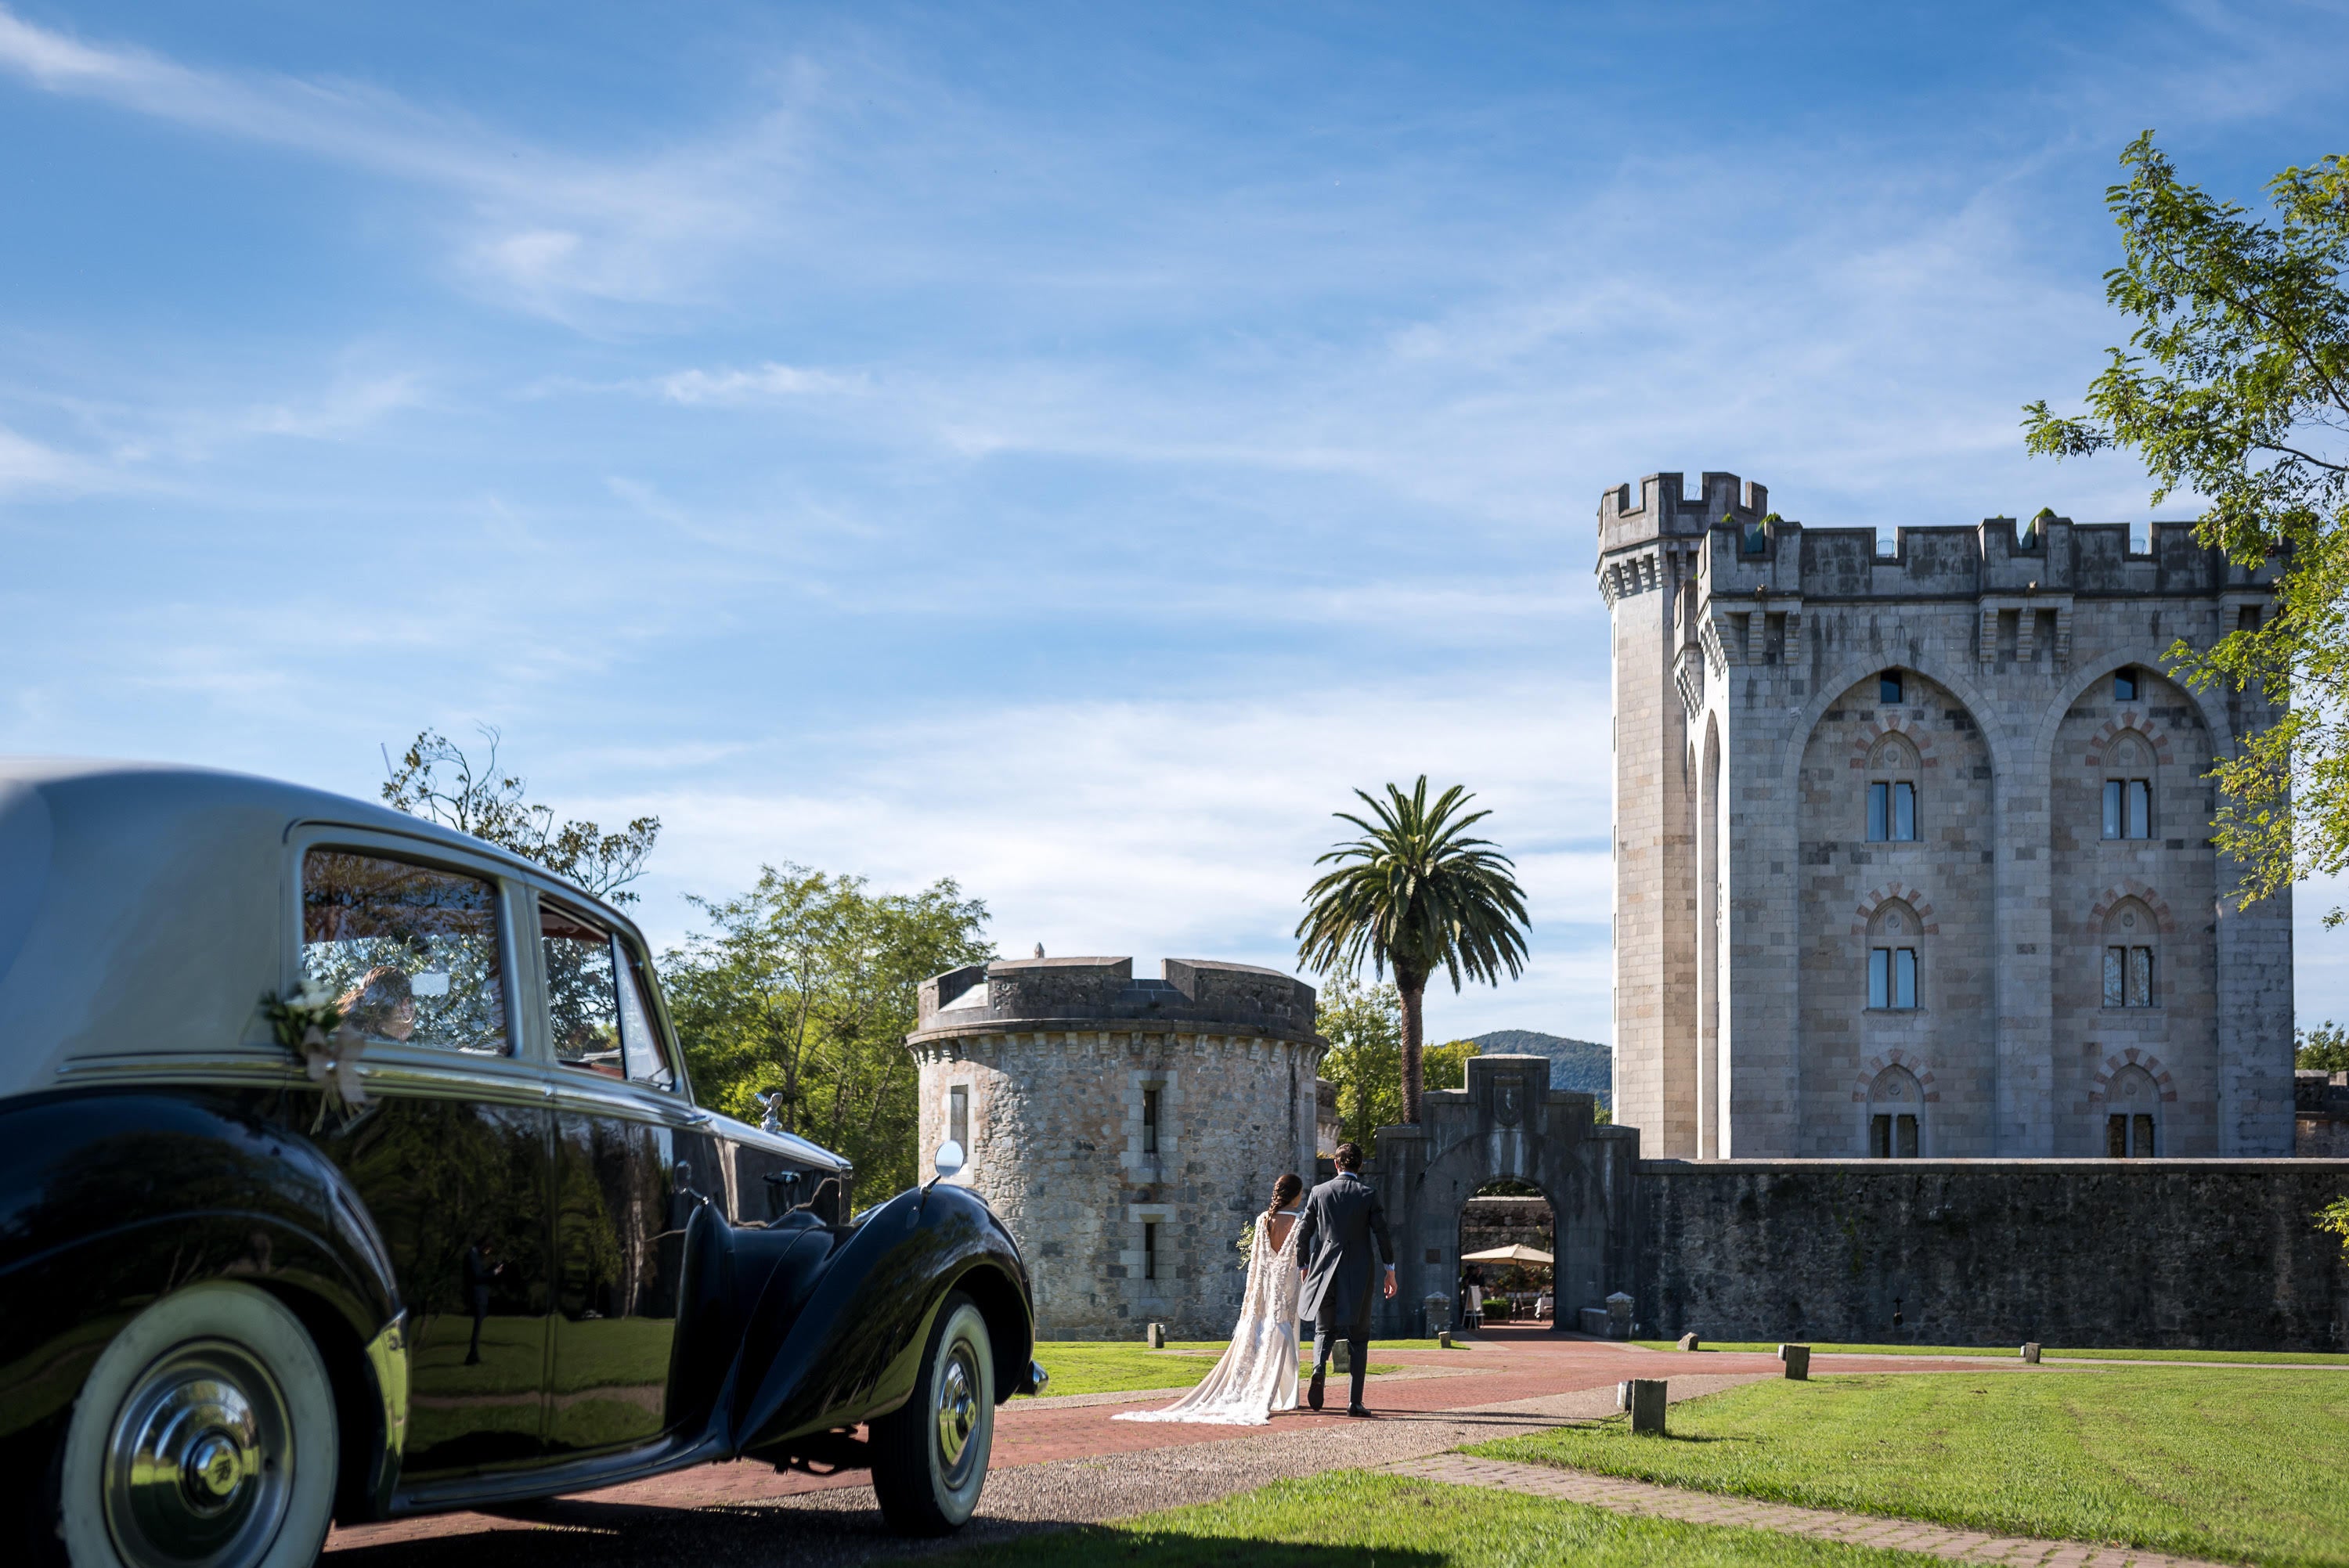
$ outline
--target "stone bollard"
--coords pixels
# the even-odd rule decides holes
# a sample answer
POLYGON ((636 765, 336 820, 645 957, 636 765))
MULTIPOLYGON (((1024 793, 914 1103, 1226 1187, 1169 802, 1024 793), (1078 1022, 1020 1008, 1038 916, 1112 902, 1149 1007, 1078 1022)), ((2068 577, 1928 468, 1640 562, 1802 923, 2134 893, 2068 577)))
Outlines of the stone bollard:
POLYGON ((1439 1348, 1449 1349, 1454 1347, 1453 1336, 1449 1328, 1439 1331, 1437 1337, 1439 1348))
POLYGON ((1432 1337, 1443 1332, 1449 1326, 1453 1303, 1452 1298, 1446 1295, 1431 1293, 1423 1298, 1423 1308, 1426 1333, 1432 1337))
POLYGON ((2026 1342, 2020 1348, 2021 1358, 2025 1364, 2037 1365, 2041 1363, 2042 1354, 2042 1345, 2037 1342, 2026 1342))
POLYGON ((1678 1348, 1683 1352, 1694 1352, 1700 1349, 1700 1340, 1697 1334, 1692 1332, 1682 1335, 1678 1343, 1678 1348))
POLYGON ((1627 1294, 1618 1291, 1606 1297, 1606 1309, 1608 1315, 1606 1336, 1611 1339, 1629 1339, 1631 1334, 1634 1299, 1627 1294))
POLYGON ((1632 1433, 1663 1435, 1666 1428, 1667 1389, 1666 1379, 1628 1379, 1619 1384, 1619 1408, 1629 1412, 1632 1433))
POLYGON ((1811 1351, 1811 1346, 1782 1343, 1777 1349, 1778 1357, 1784 1365, 1784 1377, 1790 1380, 1807 1380, 1811 1351))
POLYGON ((1145 1326, 1145 1347, 1154 1350, 1163 1349, 1165 1344, 1165 1335, 1164 1324, 1153 1321, 1145 1326))

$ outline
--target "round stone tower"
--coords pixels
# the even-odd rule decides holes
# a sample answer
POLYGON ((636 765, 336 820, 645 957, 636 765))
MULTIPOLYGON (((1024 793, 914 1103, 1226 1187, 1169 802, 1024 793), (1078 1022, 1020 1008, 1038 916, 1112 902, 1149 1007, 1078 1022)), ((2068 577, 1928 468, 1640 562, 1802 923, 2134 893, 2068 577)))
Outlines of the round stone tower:
POLYGON ((968 1164, 953 1180, 978 1191, 1010 1227, 1032 1272, 1040 1338, 1139 1337, 1146 1322, 1164 1322, 1176 1337, 1221 1337, 1231 1330, 1245 1283, 1246 1257, 1236 1245, 1283 1172, 1313 1183, 1319 1058, 1313 988, 1275 970, 1209 961, 1164 960, 1161 978, 1134 980, 1129 957, 1008 959, 948 972, 922 985, 918 1027, 907 1039, 920 1067, 920 1167, 926 1181, 939 1143, 951 1137, 966 1148, 968 1164))

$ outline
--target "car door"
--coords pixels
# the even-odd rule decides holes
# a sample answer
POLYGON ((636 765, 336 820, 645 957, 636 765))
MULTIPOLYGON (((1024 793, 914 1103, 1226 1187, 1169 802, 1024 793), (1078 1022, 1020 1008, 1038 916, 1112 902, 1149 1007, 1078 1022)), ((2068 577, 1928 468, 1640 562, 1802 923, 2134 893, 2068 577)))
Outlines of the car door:
POLYGON ((347 1119, 324 1111, 313 1135, 351 1179, 389 1249, 409 1324, 410 1409, 400 1475, 408 1483, 536 1460, 543 1455, 552 1252, 550 1124, 542 1070, 518 1054, 512 888, 490 867, 468 863, 460 854, 388 835, 321 829, 296 840, 301 974, 335 992, 348 1024, 362 1033, 367 1104, 347 1119))
POLYGON ((553 1054, 556 1264, 549 1443, 557 1454, 608 1450, 653 1442, 679 1418, 669 1407, 671 1371, 685 1264, 685 1233, 696 1209, 718 1192, 720 1214, 730 1214, 704 1114, 687 1097, 641 956, 610 922, 563 898, 543 893, 535 905, 543 1022, 553 1054))

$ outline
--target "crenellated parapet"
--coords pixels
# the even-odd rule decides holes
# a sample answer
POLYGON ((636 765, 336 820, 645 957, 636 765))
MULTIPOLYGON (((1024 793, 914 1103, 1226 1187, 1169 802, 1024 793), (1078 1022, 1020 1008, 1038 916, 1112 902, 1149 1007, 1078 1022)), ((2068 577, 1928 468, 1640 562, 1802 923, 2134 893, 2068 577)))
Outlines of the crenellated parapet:
POLYGON ((926 1036, 1010 1031, 1154 1027, 1314 1041, 1315 988, 1273 969, 1221 961, 1165 959, 1158 979, 1135 979, 1131 957, 1083 956, 991 961, 947 972, 922 984, 916 1028, 909 1041, 918 1045, 926 1036))

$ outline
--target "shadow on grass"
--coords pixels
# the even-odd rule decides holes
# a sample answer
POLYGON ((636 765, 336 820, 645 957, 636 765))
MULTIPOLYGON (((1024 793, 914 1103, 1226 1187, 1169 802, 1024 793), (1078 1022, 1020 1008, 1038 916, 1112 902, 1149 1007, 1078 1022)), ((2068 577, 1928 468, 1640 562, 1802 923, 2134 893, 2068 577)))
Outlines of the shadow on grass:
POLYGON ((1391 1546, 1325 1545, 1240 1536, 1081 1526, 1040 1536, 977 1544, 955 1555, 955 1564, 977 1567, 1016 1563, 1021 1568, 1096 1568, 1102 1564, 1145 1564, 1152 1568, 1363 1568, 1371 1563, 1400 1568, 1439 1568, 1455 1560, 1450 1553, 1391 1546))
POLYGON ((1218 1534, 1161 1532, 1050 1520, 977 1519, 951 1538, 921 1540, 895 1534, 872 1506, 794 1507, 786 1501, 683 1509, 565 1499, 502 1506, 480 1511, 507 1523, 431 1539, 335 1549, 320 1561, 335 1568, 677 1568, 679 1563, 756 1563, 761 1568, 840 1568, 868 1563, 949 1556, 953 1563, 1026 1568, 1099 1568, 1111 1563, 1171 1568, 1296 1565, 1299 1568, 1361 1568, 1371 1556, 1392 1568, 1438 1568, 1451 1560, 1443 1553, 1386 1547, 1331 1546, 1218 1534))

